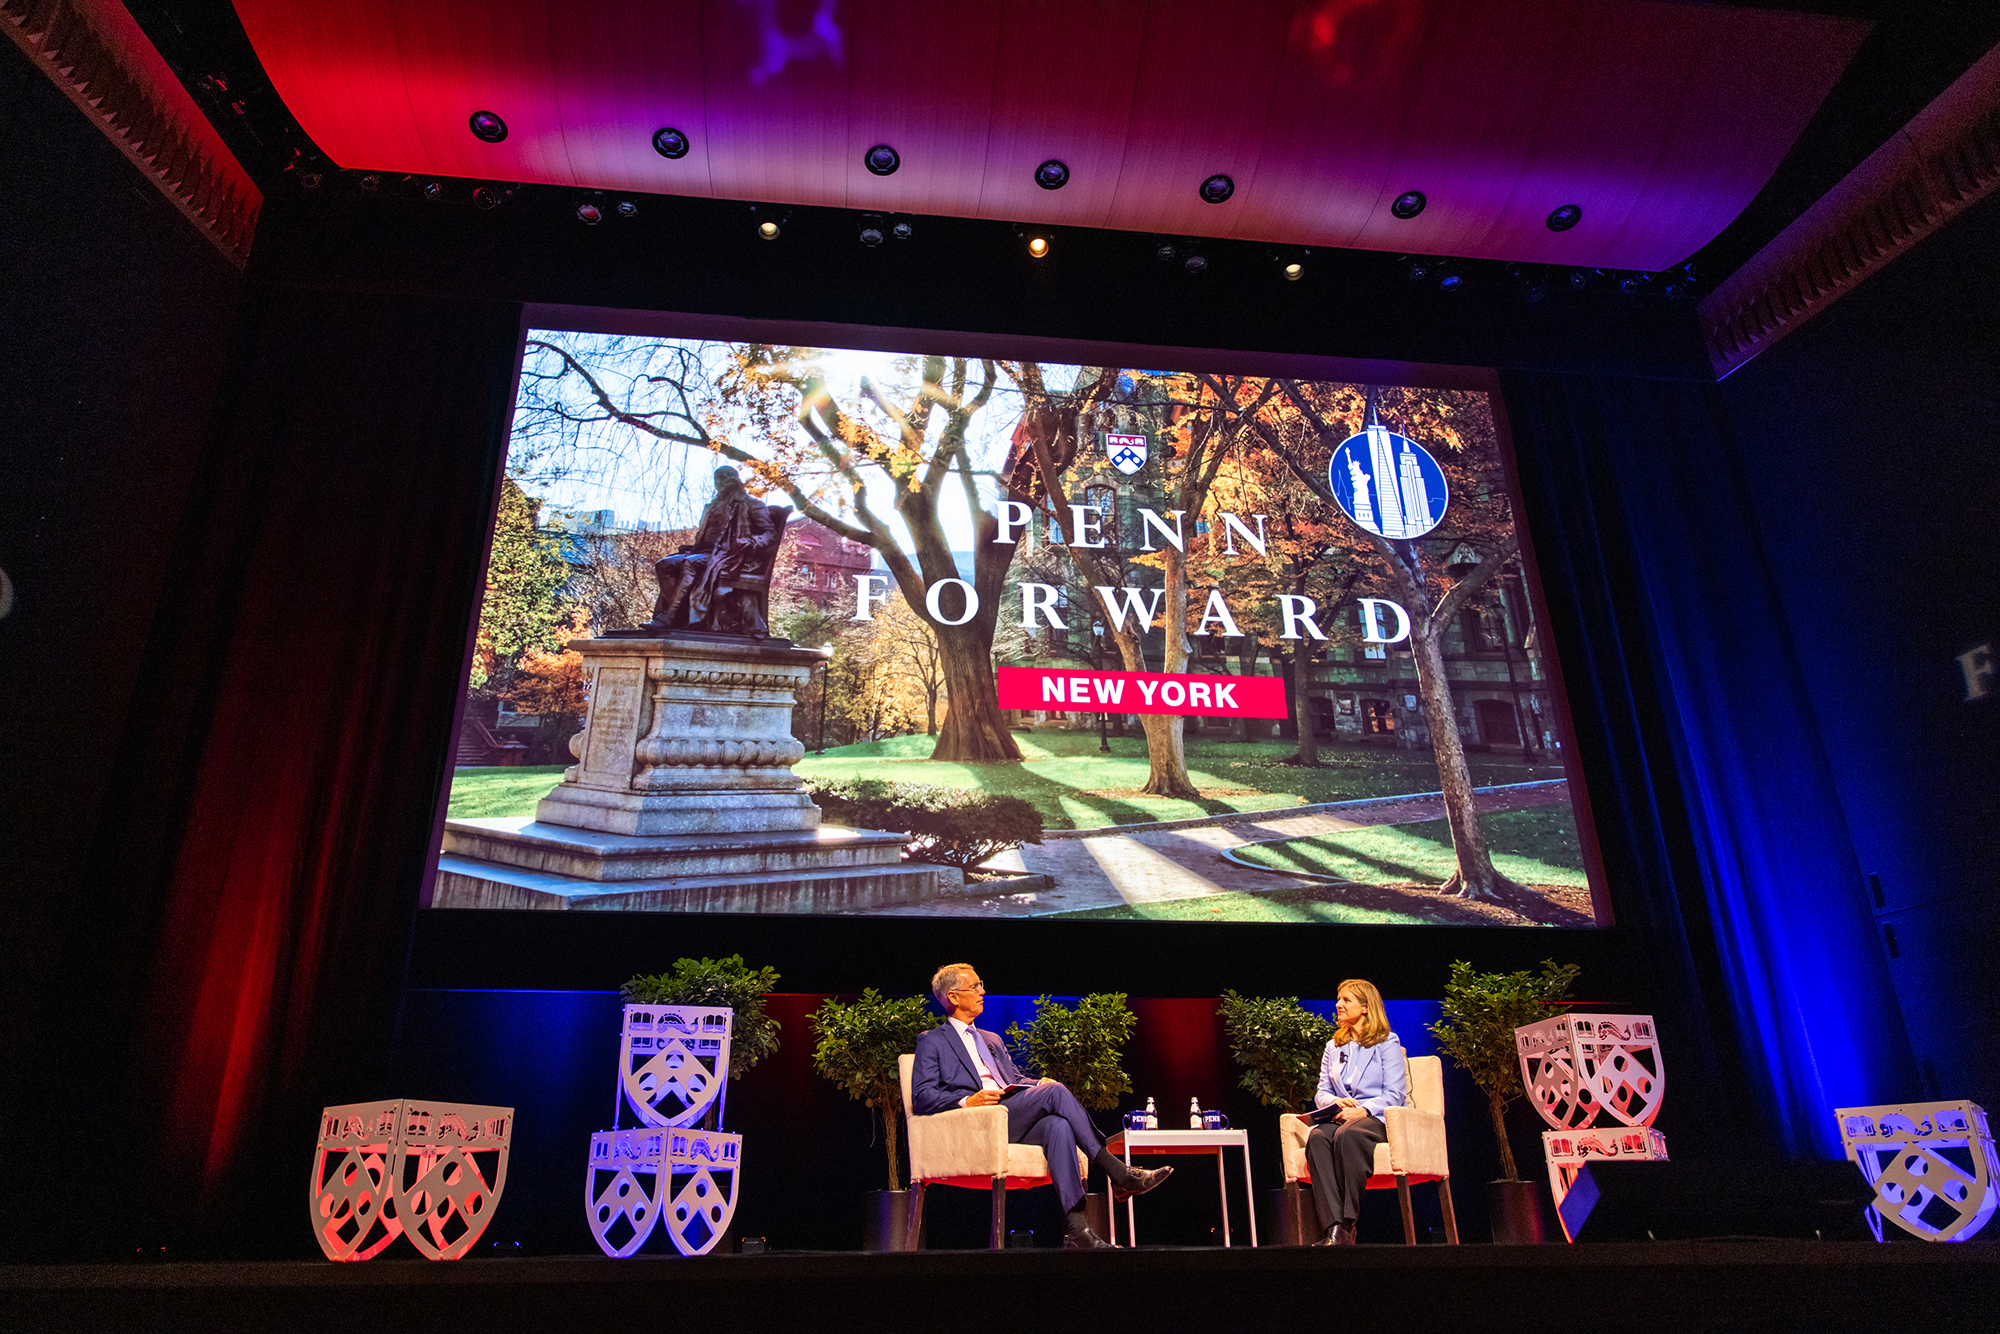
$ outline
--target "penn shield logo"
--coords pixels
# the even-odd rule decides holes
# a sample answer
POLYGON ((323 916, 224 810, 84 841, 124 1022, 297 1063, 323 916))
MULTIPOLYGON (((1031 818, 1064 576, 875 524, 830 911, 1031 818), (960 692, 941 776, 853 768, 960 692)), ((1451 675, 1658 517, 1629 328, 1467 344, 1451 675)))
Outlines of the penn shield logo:
POLYGON ((1148 458, 1148 436, 1144 434, 1121 433, 1108 433, 1105 437, 1105 447, 1108 460, 1120 473, 1130 476, 1140 472, 1146 465, 1148 458))

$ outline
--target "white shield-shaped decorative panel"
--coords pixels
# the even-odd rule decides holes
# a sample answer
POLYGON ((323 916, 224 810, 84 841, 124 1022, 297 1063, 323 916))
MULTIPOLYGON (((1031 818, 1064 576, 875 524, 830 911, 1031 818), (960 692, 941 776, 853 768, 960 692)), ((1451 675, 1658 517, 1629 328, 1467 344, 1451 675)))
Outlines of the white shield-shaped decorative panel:
POLYGON ((1108 461, 1122 474, 1133 475, 1141 471, 1148 461, 1148 435, 1132 433, 1107 433, 1105 437, 1105 450, 1108 461))
POLYGON ((664 1191, 666 1199, 666 1226, 677 1250, 689 1257, 707 1254, 723 1236, 731 1220, 740 1193, 742 1136, 695 1129, 676 1129, 668 1132, 667 1166, 671 1179, 664 1191))
POLYGON ((411 1243, 431 1260, 452 1260, 464 1256, 488 1226, 504 1189, 514 1109, 412 1100, 404 1103, 402 1134, 390 1167, 397 1212, 411 1243))
POLYGON ((1576 1075, 1570 1017, 1565 1015, 1515 1029, 1515 1034, 1524 1088, 1532 1104, 1547 1123, 1559 1130, 1588 1123, 1595 1115, 1595 1101, 1589 1089, 1583 1086, 1576 1075))
POLYGON ((1663 1059, 1652 1015, 1595 1015, 1571 1014, 1570 1019, 1576 1071, 1581 1086, 1589 1091, 1598 1106, 1621 1123, 1634 1127, 1652 1124, 1664 1100, 1665 1084, 1663 1059))
POLYGON ((1573 1242, 1597 1199, 1593 1193, 1588 1199, 1571 1200, 1570 1194, 1580 1172, 1594 1161, 1668 1161, 1665 1137, 1651 1127, 1620 1129, 1604 1128, 1542 1132, 1553 1200, 1567 1238, 1573 1242))
POLYGON ((1995 1180, 2000 1176, 2000 1160, 1982 1107, 1961 1101, 1890 1105, 1836 1110, 1847 1158, 1857 1163, 1876 1194, 1867 1213, 1871 1229, 1880 1241, 1884 1219, 1926 1241, 1952 1242, 1968 1240, 1985 1226, 1996 1206, 1995 1180))
POLYGON ((403 1103, 393 1100, 323 1108, 310 1183, 309 1203, 315 1237, 327 1258, 336 1261, 365 1261, 382 1251, 403 1231, 393 1204, 390 1171, 403 1103))
POLYGON ((586 1173, 585 1200, 589 1227, 602 1252, 616 1259, 634 1255, 651 1236, 663 1207, 663 1195, 672 1175, 666 1166, 666 1140, 671 1131, 651 1128, 593 1133, 586 1173))
POLYGON ((621 1087, 627 1104, 644 1125, 663 1128, 691 1126, 702 1120, 713 1107, 719 1109, 728 1078, 733 1013, 731 1009, 633 1004, 624 1007, 620 1046, 621 1087))

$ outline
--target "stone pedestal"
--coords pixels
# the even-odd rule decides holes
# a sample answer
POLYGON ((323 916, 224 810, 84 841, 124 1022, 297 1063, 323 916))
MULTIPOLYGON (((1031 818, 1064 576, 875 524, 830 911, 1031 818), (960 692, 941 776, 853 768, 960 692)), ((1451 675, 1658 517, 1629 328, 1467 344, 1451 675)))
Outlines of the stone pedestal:
POLYGON ((902 834, 826 827, 791 767, 805 751, 789 730, 797 695, 822 657, 787 643, 685 632, 662 638, 597 638, 568 645, 583 656, 592 700, 584 729, 570 743, 576 763, 538 805, 535 819, 447 820, 433 902, 434 906, 827 912, 919 902, 964 883, 955 868, 901 862, 902 834))

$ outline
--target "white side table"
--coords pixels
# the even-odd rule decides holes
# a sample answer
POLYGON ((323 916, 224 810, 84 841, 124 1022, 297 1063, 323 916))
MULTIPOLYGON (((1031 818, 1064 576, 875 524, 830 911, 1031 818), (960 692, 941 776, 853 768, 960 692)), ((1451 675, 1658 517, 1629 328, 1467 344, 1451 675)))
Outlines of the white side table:
MULTIPOLYGON (((1241 1149, 1244 1172, 1244 1189, 1252 1246, 1258 1245, 1254 1195, 1252 1190, 1247 1130, 1187 1130, 1120 1131, 1106 1142, 1106 1148, 1129 1164, 1133 1155, 1178 1154, 1206 1154, 1215 1156, 1218 1175, 1218 1191, 1222 1209, 1224 1247, 1232 1246, 1227 1201, 1225 1151, 1232 1148, 1241 1149)), ((1125 1201, 1127 1214, 1128 1245, 1136 1246, 1136 1219, 1132 1198, 1125 1201)), ((1116 1203, 1108 1213, 1114 1242, 1116 1203)))

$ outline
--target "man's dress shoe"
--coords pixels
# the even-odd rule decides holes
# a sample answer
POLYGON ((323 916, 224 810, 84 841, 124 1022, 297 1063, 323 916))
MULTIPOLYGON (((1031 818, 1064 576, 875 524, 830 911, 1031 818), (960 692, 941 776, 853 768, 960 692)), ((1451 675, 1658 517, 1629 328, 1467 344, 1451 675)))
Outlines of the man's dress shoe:
POLYGON ((1089 1228, 1084 1228, 1066 1233, 1063 1245, 1064 1249, 1085 1250, 1118 1249, 1114 1243, 1109 1242, 1089 1228))
POLYGON ((1129 1198, 1147 1193, 1161 1184, 1171 1176, 1175 1169, 1169 1166, 1155 1169, 1132 1169, 1128 1179, 1123 1185, 1113 1185, 1113 1201, 1123 1201, 1129 1198))

